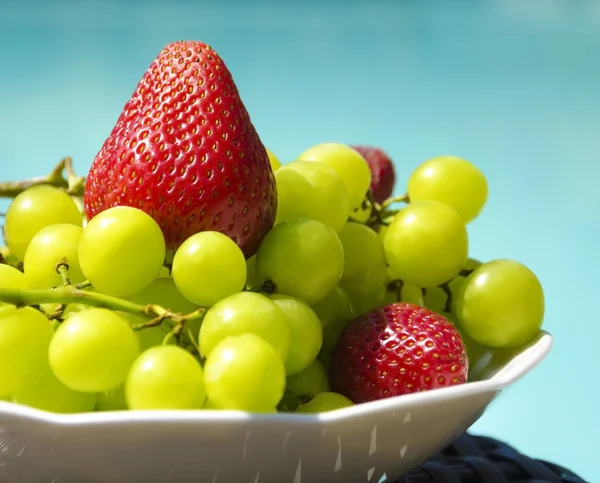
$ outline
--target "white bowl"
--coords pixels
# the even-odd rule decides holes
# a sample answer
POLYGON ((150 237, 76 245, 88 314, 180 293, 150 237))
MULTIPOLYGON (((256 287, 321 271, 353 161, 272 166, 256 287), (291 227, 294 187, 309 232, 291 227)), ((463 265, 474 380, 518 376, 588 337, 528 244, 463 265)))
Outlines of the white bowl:
MULTIPOLYGON (((112 412, 69 415, 57 415, 0 401, 0 481, 26 483, 150 483, 156 482, 209 483, 289 483, 378 482, 384 477, 393 481, 417 466, 455 439, 476 421, 499 392, 533 369, 547 355, 552 343, 552 337, 543 331, 532 344, 482 380, 444 389, 386 399, 318 415, 281 414, 255 415, 232 411, 112 412)), ((478 369, 483 375, 486 369, 484 360, 478 369)))

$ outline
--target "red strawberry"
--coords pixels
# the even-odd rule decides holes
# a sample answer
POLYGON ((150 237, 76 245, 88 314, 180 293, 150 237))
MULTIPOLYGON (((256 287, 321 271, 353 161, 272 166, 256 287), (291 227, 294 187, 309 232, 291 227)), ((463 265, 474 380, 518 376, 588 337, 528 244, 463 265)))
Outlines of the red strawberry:
POLYGON ((248 258, 255 253, 262 239, 274 224, 277 199, 274 178, 267 153, 252 123, 229 71, 217 53, 203 42, 184 41, 168 44, 152 63, 124 108, 112 131, 94 160, 87 179, 84 201, 86 215, 90 218, 111 207, 125 205, 140 208, 152 216, 162 228, 168 247, 173 250, 188 237, 200 231, 215 230, 230 236, 242 249, 248 258))
POLYGON ((360 403, 400 395, 464 383, 467 377, 468 363, 464 344, 456 328, 442 316, 422 307, 413 304, 401 302, 376 309, 351 321, 339 339, 333 353, 330 368, 331 390, 341 393, 356 403, 360 403))
POLYGON ((382 203, 391 196, 394 188, 395 180, 395 174, 393 162, 387 154, 380 148, 367 146, 351 146, 365 158, 370 168, 372 176, 370 187, 373 193, 373 197, 378 203, 382 203))

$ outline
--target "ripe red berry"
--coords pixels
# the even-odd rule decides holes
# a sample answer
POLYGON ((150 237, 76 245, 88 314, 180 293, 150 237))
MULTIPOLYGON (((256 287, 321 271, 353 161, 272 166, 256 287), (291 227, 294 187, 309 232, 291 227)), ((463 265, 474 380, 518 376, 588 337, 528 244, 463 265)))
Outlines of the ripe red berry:
POLYGON ((372 192, 374 200, 379 203, 383 203, 388 198, 392 195, 395 183, 395 172, 393 163, 389 156, 381 149, 377 147, 365 146, 351 146, 365 158, 370 168, 372 176, 370 188, 372 192))
POLYGON ((274 224, 277 200, 274 178, 267 153, 240 98, 237 88, 224 62, 212 48, 201 42, 183 41, 168 44, 152 63, 125 106, 112 131, 94 160, 87 178, 84 201, 85 211, 89 219, 110 207, 126 205, 141 209, 154 218, 162 229, 168 248, 174 250, 187 238, 197 232, 209 230, 220 231, 234 240, 248 258, 255 253, 262 239, 274 224))
POLYGON ((341 393, 355 403, 359 403, 464 383, 467 379, 468 363, 464 344, 459 333, 453 324, 440 315, 417 305, 401 302, 376 309, 351 321, 340 337, 333 352, 330 367, 331 390, 341 393))

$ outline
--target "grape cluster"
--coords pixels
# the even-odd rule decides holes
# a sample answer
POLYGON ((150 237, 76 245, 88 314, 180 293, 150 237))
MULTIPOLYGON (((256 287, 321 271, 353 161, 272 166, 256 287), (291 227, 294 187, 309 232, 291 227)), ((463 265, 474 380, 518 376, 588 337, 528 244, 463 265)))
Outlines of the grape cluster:
POLYGON ((327 369, 332 350, 350 319, 383 305, 405 301, 428 307, 456 323, 469 341, 492 348, 518 347, 529 342, 540 330, 544 309, 543 291, 537 278, 526 266, 512 260, 495 260, 483 264, 469 257, 467 224, 479 215, 487 198, 487 179, 467 160, 446 156, 426 161, 409 177, 407 195, 378 205, 369 194, 371 175, 366 159, 347 145, 330 143, 315 145, 284 166, 268 151, 278 190, 277 222, 248 261, 238 246, 224 233, 208 230, 191 236, 173 253, 168 253, 160 227, 146 212, 127 206, 112 207, 87 221, 71 195, 62 188, 43 184, 29 187, 15 197, 6 213, 0 279, 0 399, 55 412, 160 409, 232 409, 263 413, 282 411, 318 412, 351 406, 349 399, 330 391, 327 369))

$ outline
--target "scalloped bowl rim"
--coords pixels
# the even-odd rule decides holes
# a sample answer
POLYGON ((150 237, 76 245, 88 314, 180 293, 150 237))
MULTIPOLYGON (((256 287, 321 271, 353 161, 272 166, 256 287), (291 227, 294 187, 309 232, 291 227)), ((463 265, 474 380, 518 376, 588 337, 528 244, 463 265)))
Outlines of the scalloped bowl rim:
POLYGON ((534 369, 548 355, 553 343, 553 338, 547 331, 541 331, 537 341, 516 356, 495 374, 491 378, 450 387, 378 400, 328 412, 316 414, 283 413, 275 414, 259 414, 228 410, 188 410, 132 411, 128 410, 69 414, 57 414, 7 402, 0 401, 0 413, 43 423, 64 426, 111 425, 109 424, 145 423, 200 422, 215 423, 259 421, 269 424, 291 424, 347 420, 378 412, 392 408, 396 410, 413 407, 417 405, 434 404, 459 397, 466 397, 488 392, 498 392, 510 385, 534 369))

